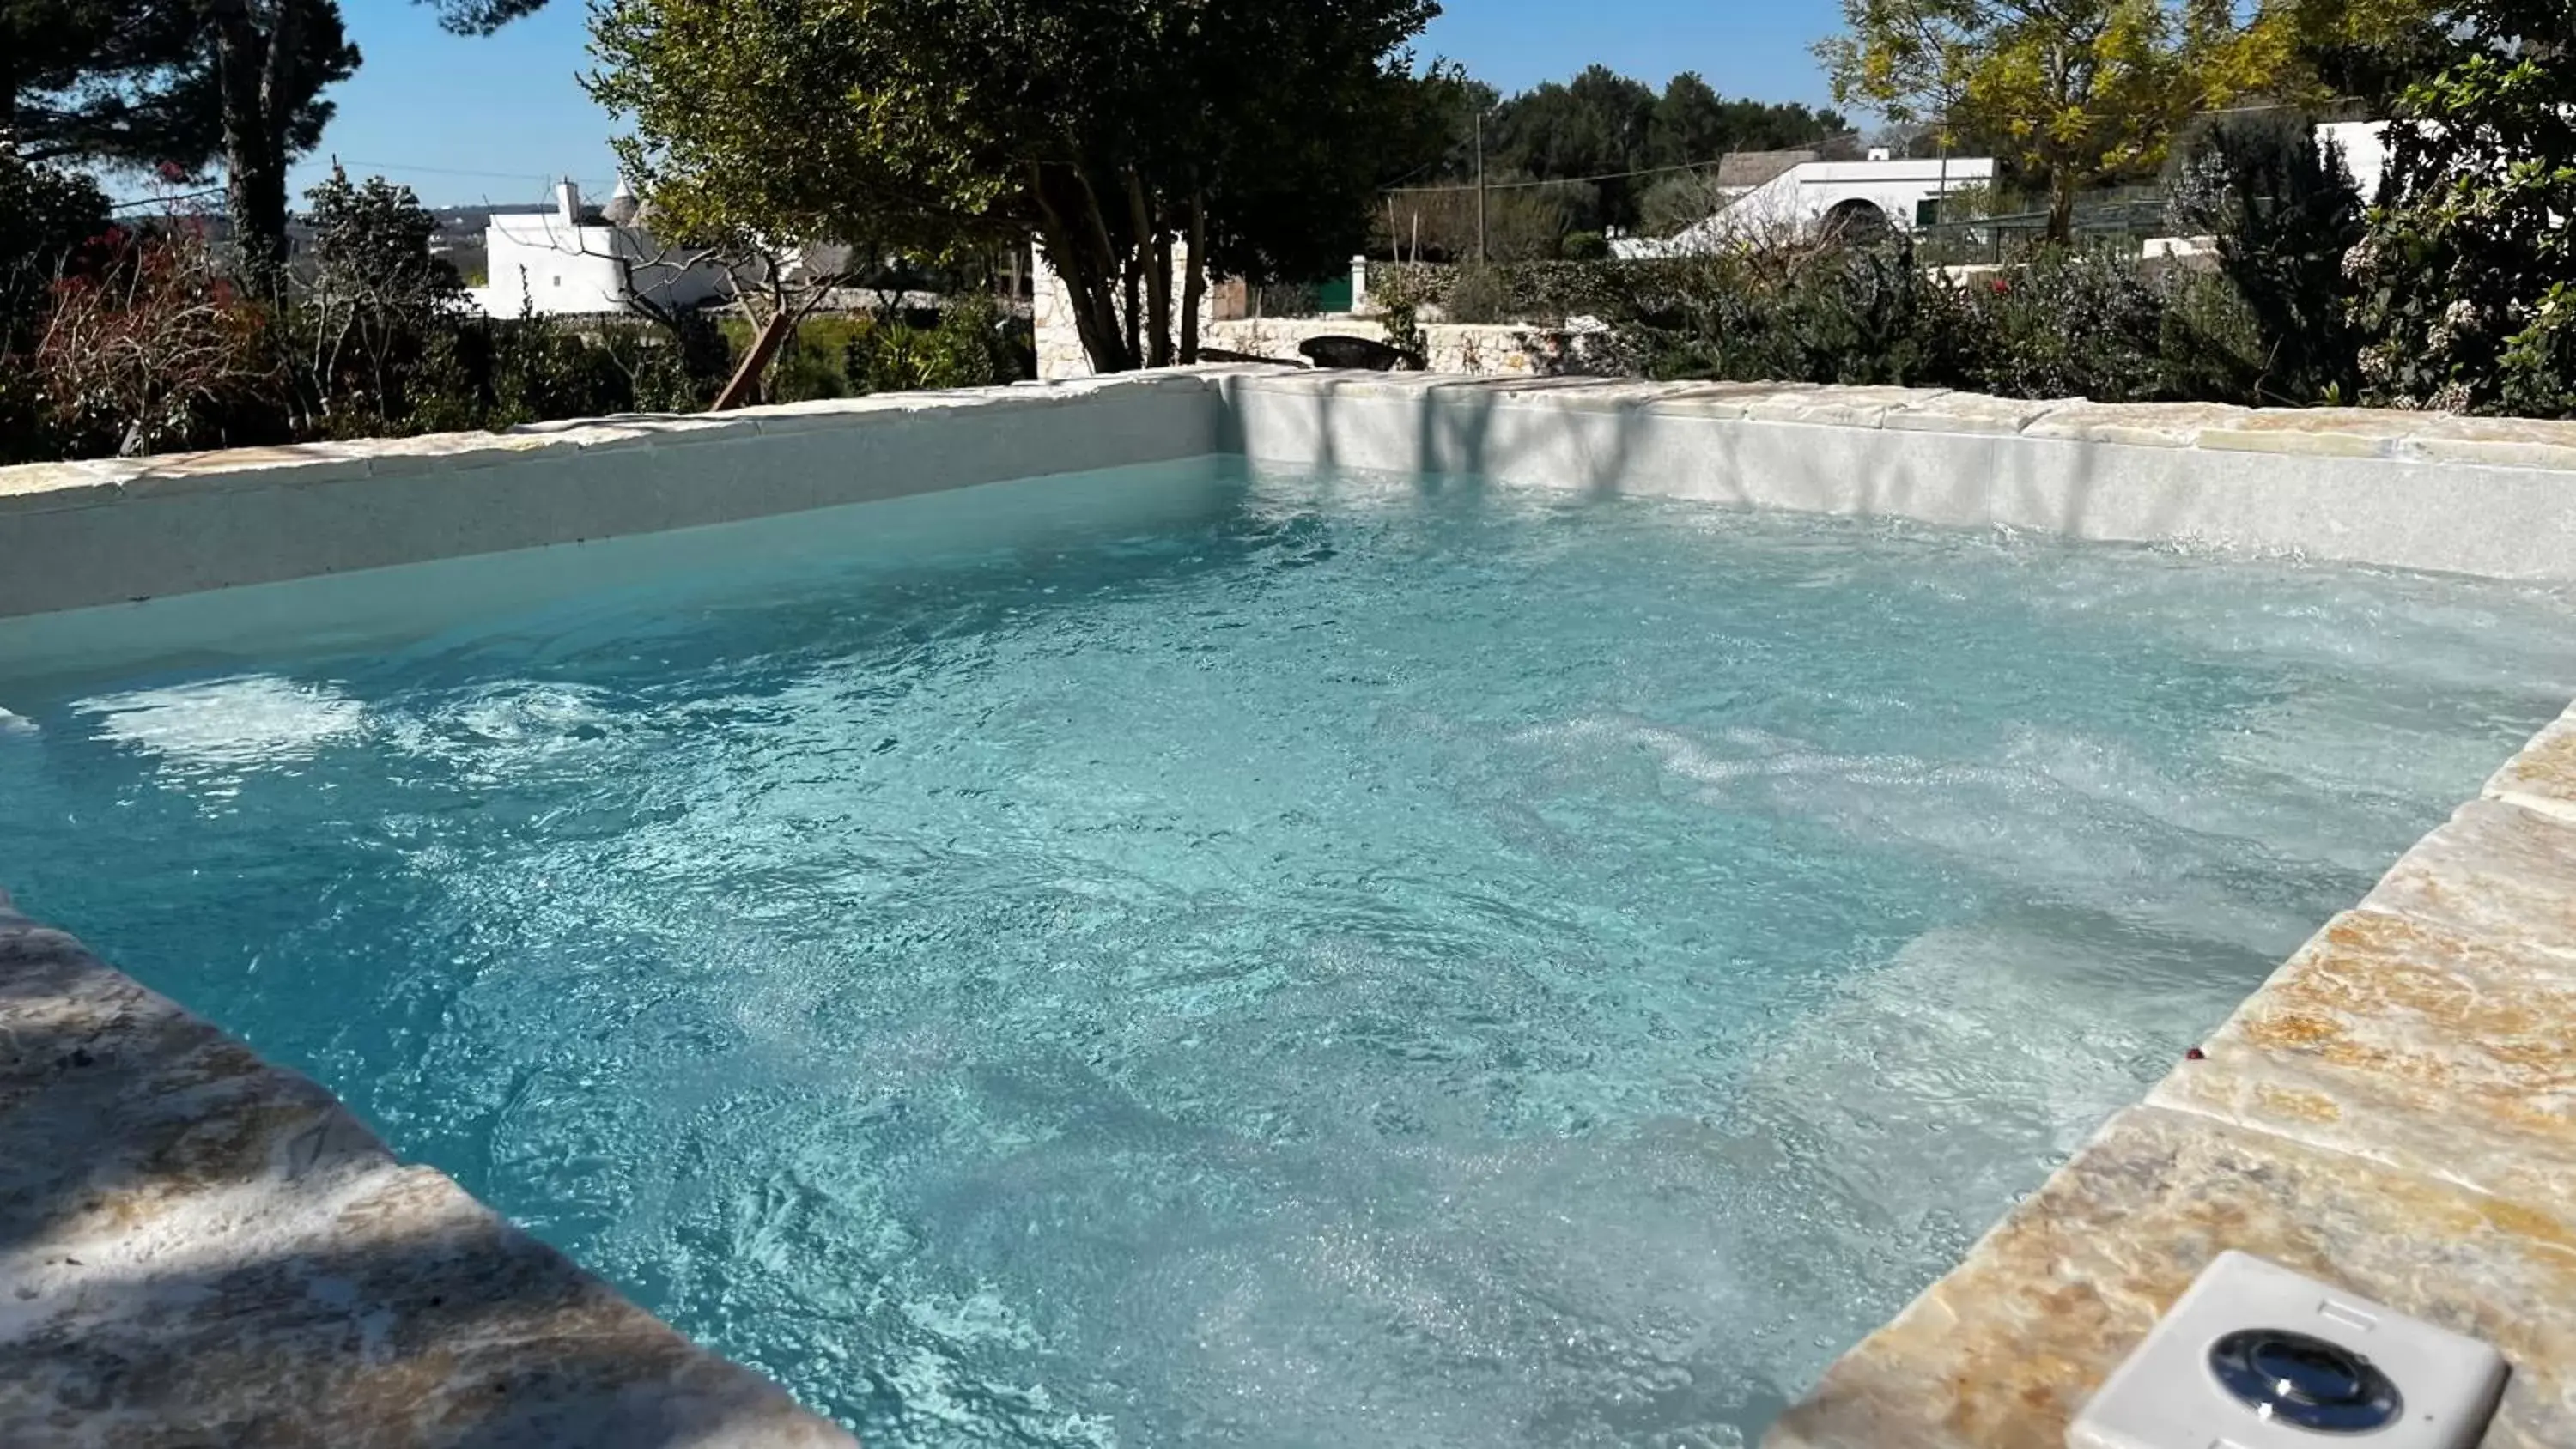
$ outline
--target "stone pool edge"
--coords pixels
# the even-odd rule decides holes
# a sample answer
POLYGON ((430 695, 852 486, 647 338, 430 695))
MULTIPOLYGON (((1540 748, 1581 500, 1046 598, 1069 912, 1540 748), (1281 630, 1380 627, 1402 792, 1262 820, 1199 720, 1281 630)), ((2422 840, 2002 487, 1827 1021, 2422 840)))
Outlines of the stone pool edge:
POLYGON ((2330 921, 2137 1106, 2121 1112, 1899 1315, 1840 1358, 1765 1437, 1766 1449, 2060 1449, 2073 1414, 2205 1265, 2225 1248, 2252 1252, 2497 1345, 2513 1370, 2485 1449, 2576 1445, 2576 986, 2576 706, 2504 764, 2483 792, 2409 850, 2360 904, 2330 921))
POLYGON ((0 1362, 0 1443, 70 1449, 181 1442, 235 1445, 432 1444, 852 1449, 852 1436, 797 1406, 775 1383, 700 1348, 428 1167, 405 1164, 330 1094, 99 960, 70 936, 20 916, 0 893, 0 1362))
POLYGON ((505 432, 428 435, 0 467, 0 619, 462 557, 717 525, 1000 481, 1176 461, 1219 451, 1215 394, 1202 376, 1165 372, 1036 385, 885 395, 700 414, 631 415, 535 424, 505 432))
POLYGON ((1219 373, 1227 448, 1261 462, 1484 477, 1503 482, 2039 532, 2093 541, 2198 543, 2235 550, 2516 579, 2576 579, 2576 423, 2344 408, 2254 409, 2212 404, 2099 404, 2080 399, 2018 400, 1934 389, 1767 383, 1655 383, 1583 378, 1462 378, 1412 374, 1282 373, 1219 373))
POLYGON ((712 415, 635 415, 532 425, 506 433, 436 435, 0 468, 0 619, 515 549, 700 527, 988 482, 1237 453, 1259 463, 1481 476, 1513 483, 2028 530, 2099 541, 2179 542, 2501 578, 2576 580, 2576 423, 2376 411, 2014 400, 1932 389, 1304 372, 1212 366, 1010 387, 819 401, 712 415))

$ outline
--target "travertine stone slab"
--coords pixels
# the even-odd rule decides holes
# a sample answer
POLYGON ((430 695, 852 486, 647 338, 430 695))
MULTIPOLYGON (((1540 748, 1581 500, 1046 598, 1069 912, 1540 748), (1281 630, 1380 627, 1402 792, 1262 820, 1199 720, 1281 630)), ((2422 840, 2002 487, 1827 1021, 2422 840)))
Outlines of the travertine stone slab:
POLYGON ((2403 445, 2400 452, 2436 461, 2576 471, 2576 420, 2537 420, 2425 414, 2403 445))
POLYGON ((1649 412, 1715 419, 1743 419, 1754 408, 1809 397, 1827 390, 1811 384, 1714 382, 1671 386, 1649 404, 1649 412))
POLYGON ((15 1449, 249 1449, 368 1446, 824 1449, 853 1442, 757 1375, 704 1352, 426 1167, 406 1167, 326 1093, 97 961, 66 935, 36 926, 0 903, 0 1443, 15 1449))
POLYGON ((2401 859, 2364 903, 2499 945, 2576 955, 2576 825, 2499 801, 2481 800, 2464 806, 2401 859))
POLYGON ((1837 1364, 1765 1439, 1773 1449, 2060 1449, 2073 1413, 2214 1255, 2228 1247, 2249 1251, 2499 1346, 2515 1369, 2485 1449, 2529 1449, 2576 1444, 2576 1223, 2567 1204, 2522 1204, 2200 1116, 2142 1107, 2123 1114, 1973 1249, 1965 1262, 1837 1364))
POLYGON ((1890 430, 2015 435, 2055 410, 2080 401, 2075 399, 2031 400, 1997 398, 1974 393, 1949 392, 1887 410, 1879 425, 1890 430))
POLYGON ((2350 408, 2317 408, 2309 409, 2261 409, 2203 428, 2196 441, 2199 447, 2218 450, 2286 454, 2315 457, 2381 458, 2391 456, 2399 441, 2415 435, 2442 415, 2350 408))
POLYGON ((165 456, 144 460, 149 465, 126 482, 126 492, 136 497, 188 493, 210 488, 234 488, 319 483, 367 477, 370 469, 365 446, 310 444, 304 445, 231 449, 165 456))
POLYGON ((114 500, 127 481, 145 471, 140 463, 97 460, 76 462, 27 464, 0 468, 0 512, 15 510, 30 511, 87 506, 114 500))
POLYGON ((2576 959, 2479 938, 2398 915, 2366 910, 2341 915, 2295 956, 2205 1044, 2206 1060, 2178 1066, 2148 1097, 2152 1104, 2208 1115, 2519 1201, 2576 1203, 2576 959))
POLYGON ((1947 395, 1943 390, 1889 386, 1869 387, 1834 387, 1806 393, 1782 394, 1747 406, 1746 416, 1755 420, 1804 423, 1809 425, 1877 428, 1890 410, 1927 404, 1947 395))
MULTIPOLYGON (((1779 1449, 2055 1449, 2076 1409, 2219 1249, 2242 1248, 2495 1343, 2514 1369, 2488 1448, 2576 1444, 2576 820, 2492 798, 2469 804, 2408 851, 2361 907, 2336 918, 2249 999, 2206 1045, 2204 1059, 2179 1063, 2141 1107, 2124 1114, 1893 1322, 1844 1356, 1765 1441, 1779 1449)), ((2517 799, 2564 798, 2572 727, 2564 716, 2497 774, 2492 790, 2517 799)))
POLYGON ((2490 779, 2486 788, 2488 797, 2561 818, 2576 820, 2576 708, 2572 708, 2544 730, 2490 779))
POLYGON ((2209 429, 2238 425, 2251 414, 2246 409, 2220 404, 2188 403, 2150 404, 2106 404, 2081 401, 2053 408, 2022 431, 2028 437, 2149 447, 2190 448, 2209 429))

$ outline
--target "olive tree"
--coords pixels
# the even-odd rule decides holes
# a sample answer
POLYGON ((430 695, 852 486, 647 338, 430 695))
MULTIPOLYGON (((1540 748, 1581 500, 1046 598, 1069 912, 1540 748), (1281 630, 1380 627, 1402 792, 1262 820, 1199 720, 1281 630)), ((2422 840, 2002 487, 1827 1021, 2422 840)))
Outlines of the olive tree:
POLYGON ((1325 271, 1365 242, 1378 187, 1435 157, 1444 141, 1432 83, 1416 78, 1408 45, 1437 11, 1427 0, 837 0, 780 0, 754 7, 723 0, 603 0, 593 9, 594 95, 631 124, 620 158, 665 219, 690 233, 887 245, 945 254, 1014 244, 1032 234, 1071 293, 1077 330, 1094 366, 1108 372, 1195 358, 1197 311, 1211 270, 1259 282, 1325 271))

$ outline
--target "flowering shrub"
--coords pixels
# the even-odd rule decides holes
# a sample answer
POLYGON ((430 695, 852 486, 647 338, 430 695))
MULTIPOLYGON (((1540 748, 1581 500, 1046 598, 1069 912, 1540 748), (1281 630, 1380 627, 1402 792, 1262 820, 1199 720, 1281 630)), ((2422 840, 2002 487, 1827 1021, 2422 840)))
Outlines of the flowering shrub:
POLYGON ((98 240, 93 268, 55 283, 49 315, 33 353, 34 407, 58 443, 75 456, 103 452, 127 455, 270 439, 282 423, 284 367, 265 313, 242 296, 218 270, 201 230, 184 224, 148 234, 118 230, 98 240))
POLYGON ((2567 0, 2466 0, 2427 43, 2441 66, 2401 91, 2382 188, 2366 237, 2347 258, 2367 342, 2358 359, 2367 397, 2387 405, 2576 416, 2576 63, 2570 63, 2567 0))

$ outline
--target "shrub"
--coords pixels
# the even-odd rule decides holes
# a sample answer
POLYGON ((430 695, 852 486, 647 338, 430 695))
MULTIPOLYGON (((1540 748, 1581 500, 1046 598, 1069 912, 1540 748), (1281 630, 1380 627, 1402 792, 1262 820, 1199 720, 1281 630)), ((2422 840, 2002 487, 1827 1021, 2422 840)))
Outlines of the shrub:
POLYGON ((2358 390, 2359 337, 2353 321, 2345 258, 2363 234, 2363 207, 2338 147, 2317 137, 2307 120, 2285 112, 2220 121, 2194 146, 2176 176, 2172 212, 2180 230, 2215 236, 2222 270, 2260 341, 2253 351, 2254 371, 2237 385, 2250 399, 2279 406, 2352 401, 2358 390))
POLYGON ((408 395, 429 338, 462 300, 455 270, 429 250, 436 223, 410 190, 376 177, 355 185, 336 166, 328 179, 308 192, 312 269, 299 304, 286 315, 297 344, 310 430, 338 437, 390 431, 412 410, 408 395))
POLYGON ((1918 265, 1909 244, 1900 236, 1872 246, 1815 245, 1737 249, 1625 269, 1625 290, 1588 299, 1625 320, 1623 343, 1655 377, 1869 384, 1955 385, 1967 361, 1960 348, 1962 302, 1957 292, 1918 265))
POLYGON ((284 366, 269 317, 219 273, 201 230, 184 224, 150 234, 113 233, 91 272, 64 278, 52 289, 50 313, 33 353, 36 412, 57 446, 70 456, 133 455, 224 444, 265 441, 284 434, 284 366))
POLYGON ((108 199, 87 176, 25 161, 6 145, 0 145, 0 355, 32 347, 48 306, 48 294, 78 251, 108 230, 108 199))
POLYGON ((846 373, 847 340, 835 347, 809 335, 809 327, 801 327, 781 345, 761 383, 761 400, 771 403, 787 403, 848 396, 854 388, 846 373))
POLYGON ((635 400, 628 374, 606 347, 597 345, 557 318, 525 312, 515 321, 490 325, 489 407, 482 426, 498 428, 536 421, 604 415, 635 410, 635 400))
POLYGON ((2008 396, 2038 398, 2080 396, 2110 402, 2158 399, 2172 394, 2163 356, 2170 285, 2146 276, 2134 260, 2110 254, 2047 247, 2020 267, 1972 280, 1966 288, 1971 376, 1982 389, 2008 396))
POLYGON ((987 386, 1030 376, 1028 353, 990 296, 976 291, 951 302, 932 327, 920 328, 900 320, 880 320, 849 342, 843 369, 854 388, 862 393, 987 386))
POLYGON ((1570 261, 1600 261, 1610 259, 1611 251, 1609 242, 1602 232, 1585 230, 1570 232, 1563 238, 1560 249, 1561 255, 1570 261))
POLYGON ((2465 0, 2442 10, 2442 24, 2420 39, 2437 68, 2405 87, 2398 98, 2381 194, 2350 260, 2365 344, 2360 363, 2366 397, 2397 406, 2576 415, 2576 154, 2576 66, 2568 62, 2567 0, 2465 0))
POLYGON ((1506 321, 1513 310, 1510 284, 1499 268, 1488 264, 1469 264, 1453 269, 1441 303, 1443 320, 1460 324, 1485 325, 1506 321))

